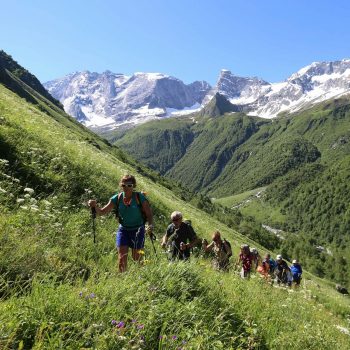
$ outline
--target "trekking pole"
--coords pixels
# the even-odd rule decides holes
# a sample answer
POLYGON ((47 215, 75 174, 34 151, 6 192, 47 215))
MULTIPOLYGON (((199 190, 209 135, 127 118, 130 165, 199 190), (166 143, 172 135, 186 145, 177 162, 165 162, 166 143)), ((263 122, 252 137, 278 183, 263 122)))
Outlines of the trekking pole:
POLYGON ((154 242, 156 239, 155 234, 154 236, 153 232, 149 235, 150 237, 153 248, 156 258, 158 258, 158 257, 154 243, 154 242))
POLYGON ((150 226, 146 226, 146 233, 150 238, 153 248, 154 252, 156 257, 158 258, 156 250, 154 243, 154 242, 156 239, 156 237, 152 231, 150 231, 150 226))
POLYGON ((96 216, 96 209, 95 207, 91 207, 91 215, 93 223, 93 229, 94 245, 96 242, 96 226, 95 222, 96 216))

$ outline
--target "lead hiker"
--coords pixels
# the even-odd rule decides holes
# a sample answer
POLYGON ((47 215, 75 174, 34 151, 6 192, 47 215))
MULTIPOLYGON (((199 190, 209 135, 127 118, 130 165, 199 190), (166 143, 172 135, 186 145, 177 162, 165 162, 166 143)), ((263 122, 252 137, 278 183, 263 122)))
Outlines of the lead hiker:
POLYGON ((202 241, 202 246, 204 251, 207 252, 213 251, 214 254, 214 258, 212 262, 215 269, 220 270, 227 271, 229 266, 229 259, 232 255, 232 251, 230 243, 224 239, 221 239, 221 235, 219 231, 215 231, 212 235, 212 242, 208 245, 207 241, 205 240, 202 241))
POLYGON ((130 175, 124 175, 120 181, 120 186, 122 191, 112 196, 107 204, 101 208, 97 205, 96 200, 89 200, 88 205, 92 208, 96 208, 96 215, 104 215, 115 209, 120 223, 116 235, 116 243, 118 254, 118 264, 120 273, 126 271, 127 265, 128 249, 132 248, 132 257, 134 261, 139 261, 141 256, 139 251, 144 248, 145 236, 145 222, 148 222, 147 231, 151 238, 153 237, 153 215, 148 200, 143 193, 134 191, 136 184, 136 180, 134 176, 130 175))
POLYGON ((182 213, 178 211, 174 211, 171 215, 171 219, 172 223, 168 227, 165 234, 162 239, 161 245, 164 249, 168 244, 170 247, 171 260, 179 259, 180 260, 187 260, 190 256, 190 249, 196 245, 198 241, 197 236, 190 223, 183 221, 182 213))

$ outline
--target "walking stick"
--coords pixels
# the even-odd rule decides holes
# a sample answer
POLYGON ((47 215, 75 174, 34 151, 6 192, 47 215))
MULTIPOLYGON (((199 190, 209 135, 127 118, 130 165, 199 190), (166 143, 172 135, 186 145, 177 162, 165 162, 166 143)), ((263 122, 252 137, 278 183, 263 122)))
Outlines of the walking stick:
POLYGON ((96 226, 95 222, 96 216, 96 209, 95 207, 91 207, 91 215, 93 223, 93 231, 94 243, 96 243, 96 226))
POLYGON ((156 250, 154 243, 154 242, 156 239, 156 237, 153 232, 152 232, 148 234, 150 238, 153 248, 154 252, 156 257, 158 258, 156 250))
POLYGON ((154 244, 154 240, 156 240, 156 238, 154 234, 152 233, 151 233, 150 237, 153 248, 156 258, 158 258, 155 246, 154 244))

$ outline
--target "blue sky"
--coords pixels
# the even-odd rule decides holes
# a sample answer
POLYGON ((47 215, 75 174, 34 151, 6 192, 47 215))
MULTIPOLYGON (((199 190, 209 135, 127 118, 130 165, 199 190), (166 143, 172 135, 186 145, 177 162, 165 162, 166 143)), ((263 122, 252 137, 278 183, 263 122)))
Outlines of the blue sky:
POLYGON ((0 47, 39 78, 43 82, 63 76, 74 71, 87 70, 101 72, 108 70, 117 73, 131 74, 135 72, 159 72, 175 76, 189 83, 195 80, 205 80, 214 85, 222 68, 229 69, 235 74, 243 76, 258 76, 270 82, 281 81, 310 62, 336 60, 350 57, 350 28, 349 23, 350 1, 278 0, 135 0, 131 1, 77 0, 44 1, 40 0, 0 0, 0 47))

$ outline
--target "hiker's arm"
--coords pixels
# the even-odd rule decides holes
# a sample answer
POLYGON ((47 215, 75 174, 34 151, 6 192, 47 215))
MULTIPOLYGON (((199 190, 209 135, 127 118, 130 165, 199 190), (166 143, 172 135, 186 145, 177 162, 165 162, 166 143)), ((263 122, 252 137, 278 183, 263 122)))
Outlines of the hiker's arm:
POLYGON ((144 200, 142 204, 142 209, 144 212, 147 218, 148 226, 152 228, 153 230, 153 214, 150 206, 147 200, 144 200))
POLYGON ((214 245, 214 242, 211 242, 209 245, 203 246, 203 250, 206 252, 208 252, 212 250, 214 245))
POLYGON ((225 242, 223 243, 225 246, 227 256, 228 255, 232 255, 232 250, 230 246, 225 242))
POLYGON ((185 246, 185 249, 189 249, 193 247, 200 242, 200 240, 196 235, 195 238, 190 241, 190 243, 187 243, 183 246, 185 246))
POLYGON ((161 245, 162 247, 166 247, 166 246, 168 239, 167 234, 165 234, 162 239, 161 245))
POLYGON ((182 249, 189 249, 195 246, 200 243, 200 239, 196 234, 192 226, 189 226, 189 233, 188 240, 189 238, 189 243, 184 244, 183 246, 184 248, 182 249))
POLYGON ((113 209, 114 205, 112 201, 111 200, 102 208, 98 207, 96 201, 97 200, 90 200, 89 199, 88 204, 90 208, 95 208, 96 210, 96 214, 101 216, 106 214, 110 212, 113 209))

